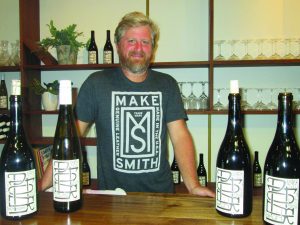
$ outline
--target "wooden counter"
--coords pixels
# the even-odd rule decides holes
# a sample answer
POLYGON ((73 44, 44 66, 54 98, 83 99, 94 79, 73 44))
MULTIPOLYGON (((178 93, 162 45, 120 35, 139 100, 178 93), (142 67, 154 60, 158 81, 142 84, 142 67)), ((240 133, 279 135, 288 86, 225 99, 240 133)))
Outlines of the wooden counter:
POLYGON ((253 209, 252 213, 249 217, 238 219, 233 219, 221 216, 215 211, 215 199, 194 196, 186 194, 164 194, 142 193, 130 193, 126 196, 119 196, 97 195, 84 194, 84 204, 81 210, 67 214, 59 213, 54 210, 52 203, 52 193, 43 192, 39 194, 40 200, 39 212, 33 217, 19 221, 10 221, 0 218, 0 225, 80 225, 109 225, 113 224, 124 225, 145 225, 149 224, 158 225, 163 225, 167 224, 174 225, 195 225, 199 224, 204 225, 262 225, 262 199, 261 195, 255 195, 253 199, 253 209))

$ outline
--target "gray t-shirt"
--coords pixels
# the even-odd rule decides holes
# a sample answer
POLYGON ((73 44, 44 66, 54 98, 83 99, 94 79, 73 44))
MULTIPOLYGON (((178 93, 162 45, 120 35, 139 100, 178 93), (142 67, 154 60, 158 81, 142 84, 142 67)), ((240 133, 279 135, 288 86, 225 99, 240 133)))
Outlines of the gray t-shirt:
POLYGON ((151 70, 148 71, 148 75, 144 82, 138 83, 133 82, 128 79, 119 68, 117 69, 108 69, 91 74, 83 84, 80 90, 77 101, 76 108, 77 118, 82 121, 91 123, 95 122, 97 134, 97 164, 98 184, 101 189, 114 189, 118 187, 123 189, 128 192, 173 192, 174 190, 170 166, 168 162, 167 139, 167 123, 180 119, 188 119, 183 106, 178 86, 174 78, 169 75, 151 70))

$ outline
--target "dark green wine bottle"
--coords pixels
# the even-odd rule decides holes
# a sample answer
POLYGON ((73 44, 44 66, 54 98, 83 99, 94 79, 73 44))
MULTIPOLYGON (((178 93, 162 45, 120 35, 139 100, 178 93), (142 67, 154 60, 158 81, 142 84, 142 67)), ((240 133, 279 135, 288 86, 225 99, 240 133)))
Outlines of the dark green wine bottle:
POLYGON ((38 209, 37 198, 37 181, 36 166, 31 146, 27 140, 22 121, 22 101, 20 93, 20 80, 12 80, 12 94, 10 97, 10 131, 2 152, 0 162, 0 180, 1 212, 2 217, 13 220, 26 218, 36 213, 38 209))
POLYGON ((218 153, 216 167, 216 209, 219 214, 229 217, 245 217, 251 214, 252 210, 252 194, 253 190, 252 181, 252 166, 248 146, 244 137, 241 122, 241 118, 240 113, 241 109, 240 104, 241 97, 239 93, 238 84, 231 83, 231 90, 229 96, 228 121, 226 133, 218 153))

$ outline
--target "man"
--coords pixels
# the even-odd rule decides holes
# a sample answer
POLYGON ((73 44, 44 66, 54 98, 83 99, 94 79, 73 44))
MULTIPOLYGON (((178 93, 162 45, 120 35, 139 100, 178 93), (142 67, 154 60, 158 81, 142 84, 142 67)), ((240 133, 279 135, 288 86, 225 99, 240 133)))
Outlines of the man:
POLYGON ((157 42, 158 28, 150 19, 140 12, 133 12, 124 16, 115 31, 115 42, 120 62, 120 68, 114 69, 107 69, 91 74, 83 84, 78 95, 76 110, 78 119, 78 127, 82 135, 85 135, 90 124, 95 123, 97 132, 97 172, 100 189, 114 189, 119 187, 129 192, 170 192, 174 190, 171 171, 167 158, 167 134, 170 137, 178 164, 185 184, 189 192, 197 195, 215 197, 214 193, 205 187, 201 187, 197 179, 194 148, 192 138, 187 128, 185 120, 187 119, 182 103, 178 87, 175 79, 168 75, 154 71, 148 68, 153 57, 157 42))

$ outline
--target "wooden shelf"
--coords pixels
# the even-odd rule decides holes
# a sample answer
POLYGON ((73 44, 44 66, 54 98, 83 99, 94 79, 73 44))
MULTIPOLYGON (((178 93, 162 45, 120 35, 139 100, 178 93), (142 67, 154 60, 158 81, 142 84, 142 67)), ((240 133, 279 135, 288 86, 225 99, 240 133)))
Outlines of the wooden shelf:
POLYGON ((300 59, 280 59, 276 60, 241 60, 231 61, 233 60, 215 61, 213 63, 215 68, 216 67, 251 67, 270 66, 300 66, 300 59))
POLYGON ((16 72, 20 71, 20 67, 18 66, 0 66, 0 72, 16 72))

